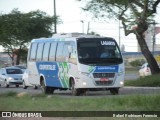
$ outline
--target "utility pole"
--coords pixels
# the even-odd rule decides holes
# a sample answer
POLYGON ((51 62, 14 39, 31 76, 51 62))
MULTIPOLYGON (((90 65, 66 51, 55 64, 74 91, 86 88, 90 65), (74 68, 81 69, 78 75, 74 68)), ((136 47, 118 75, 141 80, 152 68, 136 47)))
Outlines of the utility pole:
POLYGON ((85 21, 81 20, 82 26, 82 33, 84 33, 84 22, 85 21))
POLYGON ((90 22, 88 22, 87 34, 89 34, 90 26, 90 22))
POLYGON ((120 19, 119 21, 119 46, 121 49, 120 43, 121 45, 121 37, 120 28, 121 30, 120 23, 120 19))
POLYGON ((55 18, 54 22, 54 26, 55 34, 57 33, 57 22, 56 9, 56 0, 53 0, 54 4, 53 2, 54 6, 54 20, 55 18))
MULTIPOLYGON (((121 35, 120 31, 121 27, 120 28, 121 23, 120 25, 120 18, 119 20, 119 27, 118 25, 119 29, 119 47, 121 48, 120 44, 121 46, 121 35)), ((120 7, 119 9, 119 15, 120 13, 120 7)))

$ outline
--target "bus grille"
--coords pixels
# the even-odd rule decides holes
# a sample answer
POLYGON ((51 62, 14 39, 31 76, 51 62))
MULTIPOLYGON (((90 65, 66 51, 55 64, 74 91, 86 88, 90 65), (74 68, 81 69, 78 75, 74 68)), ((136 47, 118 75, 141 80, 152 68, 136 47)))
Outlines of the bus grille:
POLYGON ((116 73, 93 73, 94 78, 114 78, 115 74, 116 73))
POLYGON ((113 84, 114 83, 115 73, 93 73, 93 77, 95 78, 99 78, 97 79, 102 78, 108 78, 109 80, 108 81, 104 81, 98 80, 99 81, 95 80, 95 85, 100 86, 108 86, 113 84))
POLYGON ((106 86, 109 85, 110 85, 114 82, 112 81, 95 81, 96 85, 106 86))

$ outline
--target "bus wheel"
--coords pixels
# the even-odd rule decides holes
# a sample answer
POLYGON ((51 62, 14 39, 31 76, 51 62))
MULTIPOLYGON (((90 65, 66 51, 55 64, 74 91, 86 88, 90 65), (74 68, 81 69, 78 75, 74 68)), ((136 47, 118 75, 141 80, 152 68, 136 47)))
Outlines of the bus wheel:
POLYGON ((77 96, 81 95, 80 94, 80 90, 75 88, 75 83, 73 79, 71 81, 71 87, 72 95, 77 96))
POLYGON ((16 87, 19 87, 19 85, 16 85, 16 87))
POLYGON ((111 87, 110 92, 112 95, 117 95, 119 92, 119 88, 112 88, 111 87))
POLYGON ((80 92, 81 95, 86 96, 87 96, 87 90, 85 89, 81 89, 80 92))
POLYGON ((46 94, 47 92, 47 86, 46 88, 45 84, 43 79, 41 82, 41 88, 43 93, 46 94))
POLYGON ((45 86, 44 80, 42 80, 41 83, 41 88, 43 93, 46 94, 53 94, 54 89, 51 87, 49 87, 45 86))

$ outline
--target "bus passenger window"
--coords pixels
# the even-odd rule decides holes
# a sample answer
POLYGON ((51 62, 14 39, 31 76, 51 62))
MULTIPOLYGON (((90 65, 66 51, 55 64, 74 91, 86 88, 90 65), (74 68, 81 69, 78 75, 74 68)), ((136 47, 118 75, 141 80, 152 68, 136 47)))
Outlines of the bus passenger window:
POLYGON ((31 61, 35 61, 36 56, 37 44, 38 43, 32 43, 31 47, 29 60, 31 61))
POLYGON ((39 43, 38 46, 37 52, 36 61, 41 61, 42 59, 42 54, 44 43, 39 43))
POLYGON ((59 42, 58 44, 56 56, 56 61, 59 62, 63 62, 62 59, 62 53, 64 42, 59 42))
POLYGON ((68 44, 64 44, 63 50, 63 54, 62 61, 66 61, 67 60, 68 62, 69 57, 68 44))
POLYGON ((50 47, 49 56, 49 61, 55 61, 55 56, 57 44, 57 42, 52 42, 50 47))
POLYGON ((43 56, 42 61, 48 61, 49 51, 50 45, 49 41, 48 43, 45 43, 43 52, 43 56))

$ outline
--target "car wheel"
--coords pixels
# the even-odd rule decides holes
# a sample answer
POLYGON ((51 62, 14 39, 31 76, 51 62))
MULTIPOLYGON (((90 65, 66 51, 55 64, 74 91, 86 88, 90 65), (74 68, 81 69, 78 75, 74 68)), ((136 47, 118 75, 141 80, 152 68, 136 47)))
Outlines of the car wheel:
POLYGON ((80 94, 80 89, 76 89, 75 87, 75 83, 73 79, 71 81, 71 87, 72 95, 77 96, 81 95, 80 94))
POLYGON ((119 88, 112 88, 111 87, 110 92, 112 95, 117 95, 119 92, 119 88))
POLYGON ((34 89, 38 89, 38 88, 35 84, 33 87, 34 89))
POLYGON ((7 89, 9 86, 9 84, 8 86, 6 79, 4 85, 7 89))
POLYGON ((23 89, 27 89, 28 85, 27 87, 24 80, 23 82, 23 89))

